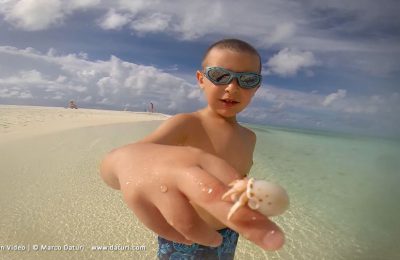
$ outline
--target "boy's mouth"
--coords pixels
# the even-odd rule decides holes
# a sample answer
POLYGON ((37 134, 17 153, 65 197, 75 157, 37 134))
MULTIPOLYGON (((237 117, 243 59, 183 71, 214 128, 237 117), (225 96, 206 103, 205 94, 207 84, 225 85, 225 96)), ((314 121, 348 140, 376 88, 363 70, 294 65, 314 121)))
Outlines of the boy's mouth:
POLYGON ((240 102, 230 99, 220 99, 220 102, 221 100, 224 104, 231 105, 232 105, 240 103, 240 102))

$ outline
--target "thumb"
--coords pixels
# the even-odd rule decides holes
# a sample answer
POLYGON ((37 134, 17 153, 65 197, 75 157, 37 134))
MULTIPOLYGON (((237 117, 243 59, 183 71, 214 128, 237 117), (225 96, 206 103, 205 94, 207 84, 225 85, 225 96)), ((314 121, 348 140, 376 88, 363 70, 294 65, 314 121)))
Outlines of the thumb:
POLYGON ((227 219, 228 213, 233 204, 222 200, 223 193, 227 191, 227 187, 218 180, 199 167, 193 167, 181 174, 181 181, 178 182, 178 187, 183 194, 191 201, 201 207, 225 225, 241 234, 247 239, 267 250, 278 250, 284 243, 284 235, 280 228, 266 217, 258 212, 250 209, 247 206, 240 208, 230 221, 227 219))

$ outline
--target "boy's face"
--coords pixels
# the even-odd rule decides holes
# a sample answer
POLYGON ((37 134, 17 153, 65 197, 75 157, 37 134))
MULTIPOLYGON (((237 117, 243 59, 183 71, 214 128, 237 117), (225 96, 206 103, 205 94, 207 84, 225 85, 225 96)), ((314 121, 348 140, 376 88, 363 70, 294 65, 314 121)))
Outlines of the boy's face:
MULTIPOLYGON (((197 70, 197 77, 199 85, 204 91, 208 102, 208 107, 220 115, 227 118, 233 117, 247 107, 258 88, 246 89, 240 87, 236 78, 233 79, 230 83, 223 85, 217 85, 210 81, 204 74, 204 70, 202 72, 197 70)), ((239 52, 227 49, 222 49, 214 48, 209 53, 204 62, 205 67, 221 67, 230 71, 237 72, 250 72, 259 73, 259 58, 255 55, 245 52, 239 52)))

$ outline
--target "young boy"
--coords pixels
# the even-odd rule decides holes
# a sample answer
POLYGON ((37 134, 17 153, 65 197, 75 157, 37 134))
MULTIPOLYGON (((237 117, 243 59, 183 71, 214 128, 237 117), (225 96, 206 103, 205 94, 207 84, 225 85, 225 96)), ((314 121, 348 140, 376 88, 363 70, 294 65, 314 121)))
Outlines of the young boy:
MULTIPOLYGON (((113 152, 104 159, 101 169, 103 179, 112 187, 122 189, 126 201, 143 223, 160 235, 158 258, 163 259, 233 259, 239 233, 225 227, 229 225, 240 231, 240 224, 234 225, 223 219, 216 208, 215 212, 204 209, 208 203, 212 205, 223 192, 217 181, 228 184, 232 179, 245 177, 250 171, 256 139, 255 133, 237 123, 236 115, 248 106, 261 83, 261 58, 257 51, 246 42, 235 39, 225 39, 217 42, 210 46, 203 58, 202 69, 196 73, 197 81, 207 100, 207 106, 196 112, 176 115, 167 120, 154 132, 129 148, 120 148, 121 152, 113 152), (221 242, 221 238, 213 232, 207 237, 200 238, 199 233, 208 231, 210 227, 222 236, 222 245, 215 247, 221 242), (135 165, 126 165, 128 155, 136 159, 135 165), (213 174, 218 181, 206 179, 206 173, 213 174), (200 244, 192 244, 192 240, 205 241, 200 244), (187 205, 188 199, 192 208, 187 205), (196 219, 200 216, 201 220, 196 219)), ((252 229, 246 237, 269 249, 278 249, 283 243, 283 236, 279 228, 255 212, 247 212, 241 209, 237 215, 237 223, 244 216, 260 220, 258 224, 254 222, 255 227, 263 222, 267 228, 252 229), (261 230, 268 231, 266 236, 261 230), (251 235, 253 231, 256 235, 251 235)), ((221 208, 226 206, 221 203, 221 208)))

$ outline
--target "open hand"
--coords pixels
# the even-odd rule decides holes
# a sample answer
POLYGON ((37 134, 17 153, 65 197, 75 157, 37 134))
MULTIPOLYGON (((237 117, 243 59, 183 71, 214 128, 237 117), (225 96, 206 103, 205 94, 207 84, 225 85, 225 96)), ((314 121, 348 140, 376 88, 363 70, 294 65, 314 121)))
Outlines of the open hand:
POLYGON ((246 207, 241 208, 228 222, 227 215, 233 203, 221 200, 222 195, 228 190, 227 183, 242 177, 224 160, 195 148, 188 147, 138 143, 125 146, 114 151, 103 162, 101 171, 104 180, 112 187, 121 189, 126 203, 146 226, 161 236, 169 240, 187 244, 196 243, 211 246, 218 246, 222 241, 220 234, 202 220, 194 209, 191 203, 196 204, 215 217, 219 221, 261 247, 268 250, 277 250, 284 244, 284 235, 277 225, 261 214, 246 207))

